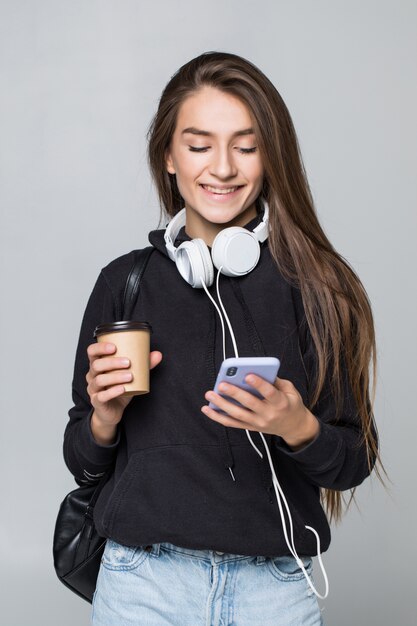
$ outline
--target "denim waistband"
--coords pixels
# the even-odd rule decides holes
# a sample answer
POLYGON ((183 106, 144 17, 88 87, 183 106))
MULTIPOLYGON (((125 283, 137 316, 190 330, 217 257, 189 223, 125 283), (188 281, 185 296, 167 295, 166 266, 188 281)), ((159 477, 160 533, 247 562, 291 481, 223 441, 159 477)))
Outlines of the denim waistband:
POLYGON ((255 559, 257 564, 265 563, 266 557, 264 556, 256 556, 232 554, 214 550, 202 549, 194 549, 182 547, 166 542, 149 545, 149 552, 155 556, 159 556, 160 550, 170 551, 183 556, 206 561, 214 564, 218 564, 224 562, 251 560, 255 559))

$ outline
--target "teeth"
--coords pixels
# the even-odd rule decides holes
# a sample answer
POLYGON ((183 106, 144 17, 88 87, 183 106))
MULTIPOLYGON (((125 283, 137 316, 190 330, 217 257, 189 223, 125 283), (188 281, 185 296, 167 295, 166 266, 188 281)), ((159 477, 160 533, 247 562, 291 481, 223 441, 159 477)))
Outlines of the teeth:
POLYGON ((204 188, 211 192, 218 194, 222 194, 222 195, 230 193, 234 191, 239 187, 237 186, 226 189, 221 189, 209 186, 210 185, 202 185, 204 188))

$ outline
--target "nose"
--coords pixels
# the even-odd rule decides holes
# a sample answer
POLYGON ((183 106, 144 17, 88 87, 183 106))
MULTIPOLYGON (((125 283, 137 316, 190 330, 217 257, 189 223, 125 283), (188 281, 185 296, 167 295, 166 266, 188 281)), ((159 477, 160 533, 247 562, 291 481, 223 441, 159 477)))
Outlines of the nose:
POLYGON ((234 160, 233 155, 227 147, 223 148, 218 148, 217 150, 213 150, 209 168, 210 173, 220 179, 228 179, 237 175, 237 168, 234 160))

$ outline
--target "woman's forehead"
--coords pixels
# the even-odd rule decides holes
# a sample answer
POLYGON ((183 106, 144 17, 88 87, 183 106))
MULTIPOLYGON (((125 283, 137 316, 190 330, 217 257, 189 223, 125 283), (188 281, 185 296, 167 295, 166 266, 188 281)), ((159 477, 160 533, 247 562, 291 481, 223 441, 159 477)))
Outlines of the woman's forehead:
POLYGON ((212 137, 225 133, 236 136, 249 135, 254 133, 251 117, 248 107, 238 98, 231 94, 227 94, 215 88, 209 87, 203 90, 199 90, 186 98, 180 106, 177 118, 177 130, 179 135, 190 134, 212 137))

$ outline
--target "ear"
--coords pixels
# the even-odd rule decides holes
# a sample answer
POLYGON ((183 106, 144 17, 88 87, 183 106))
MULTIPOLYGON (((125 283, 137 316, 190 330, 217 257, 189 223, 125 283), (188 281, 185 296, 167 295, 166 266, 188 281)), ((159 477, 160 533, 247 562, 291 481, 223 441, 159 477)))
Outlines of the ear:
POLYGON ((173 161, 169 149, 167 149, 165 153, 165 159, 166 167, 167 171, 171 174, 175 174, 176 173, 175 170, 173 163, 173 161))

